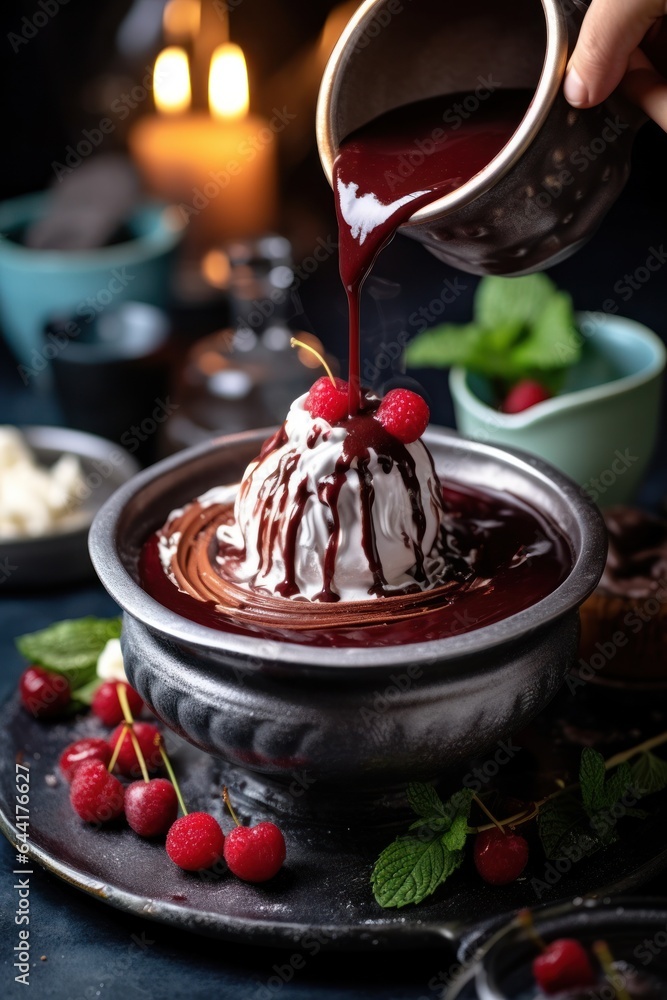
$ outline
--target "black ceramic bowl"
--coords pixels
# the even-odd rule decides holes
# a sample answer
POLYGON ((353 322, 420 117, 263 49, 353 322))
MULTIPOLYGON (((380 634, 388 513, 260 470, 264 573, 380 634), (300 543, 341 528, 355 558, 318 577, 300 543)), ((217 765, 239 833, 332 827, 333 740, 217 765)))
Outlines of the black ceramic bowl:
POLYGON ((433 641, 377 648, 321 648, 231 634, 194 623, 161 606, 136 582, 139 551, 150 533, 163 524, 169 512, 213 486, 237 481, 269 432, 260 431, 222 438, 186 451, 149 468, 119 490, 97 515, 90 534, 91 557, 102 583, 124 610, 123 649, 129 678, 158 716, 170 727, 203 750, 223 758, 230 767, 230 782, 247 795, 279 811, 305 808, 323 818, 359 810, 362 799, 374 809, 379 800, 390 806, 409 780, 430 780, 472 755, 480 753, 528 723, 554 695, 576 657, 579 630, 578 607, 596 586, 605 562, 606 534, 600 514, 573 483, 538 459, 462 439, 451 431, 432 428, 425 437, 441 477, 469 485, 487 484, 522 498, 555 522, 570 541, 574 557, 571 573, 551 595, 520 613, 473 631, 433 641))

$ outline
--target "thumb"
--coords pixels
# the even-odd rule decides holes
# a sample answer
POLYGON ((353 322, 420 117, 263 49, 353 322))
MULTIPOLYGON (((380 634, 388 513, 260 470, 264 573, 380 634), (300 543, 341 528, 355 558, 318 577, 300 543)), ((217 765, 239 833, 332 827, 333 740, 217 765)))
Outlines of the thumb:
POLYGON ((665 12, 665 0, 592 0, 591 5, 584 19, 579 37, 568 67, 564 87, 565 98, 575 107, 591 107, 606 99, 622 80, 628 66, 629 56, 638 46, 650 28, 665 12))

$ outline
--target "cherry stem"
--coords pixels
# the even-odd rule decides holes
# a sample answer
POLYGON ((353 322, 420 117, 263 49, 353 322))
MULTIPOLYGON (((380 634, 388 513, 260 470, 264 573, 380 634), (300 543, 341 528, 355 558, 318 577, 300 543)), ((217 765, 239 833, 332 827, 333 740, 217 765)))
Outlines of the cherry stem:
POLYGON ((172 784, 175 790, 181 810, 184 816, 189 814, 185 805, 182 794, 171 763, 167 754, 163 746, 161 737, 158 734, 155 738, 155 743, 159 748, 162 759, 172 784))
POLYGON ((330 367, 324 357, 312 346, 294 337, 293 336, 290 340, 291 347, 298 347, 304 349, 314 355, 325 369, 330 380, 334 388, 336 388, 336 383, 330 367))
POLYGON ((506 836, 506 832, 501 824, 486 806, 476 793, 473 794, 473 799, 482 811, 491 821, 492 826, 494 826, 506 836))
POLYGON ((606 941, 600 940, 593 944, 592 949, 598 960, 606 976, 615 992, 615 997, 619 1000, 632 1000, 622 982, 619 983, 619 976, 614 964, 614 959, 608 944, 606 941))
POLYGON ((225 785, 223 788, 223 798, 224 802, 228 809, 233 819, 237 826, 241 826, 242 825, 239 820, 237 815, 231 803, 227 787, 225 785))
MULTIPOLYGON (((144 756, 133 728, 134 721, 127 697, 127 693, 123 684, 116 684, 116 690, 117 694, 125 720, 125 731, 129 733, 137 759, 138 759, 143 779, 147 783, 149 783, 149 777, 144 756)), ((119 741, 122 744, 125 734, 124 733, 119 741)))
MULTIPOLYGON (((492 823, 470 828, 469 833, 480 833, 493 828, 493 826, 509 827, 513 828, 528 822, 537 816, 544 805, 564 793, 576 790, 581 786, 579 782, 566 785, 560 780, 558 789, 535 802, 531 807, 502 820, 493 819, 492 823)), ((667 731, 666 731, 610 758, 604 764, 605 770, 609 770, 621 764, 642 753, 647 753, 657 747, 667 743, 667 731)))
POLYGON ((547 950, 547 945, 535 928, 531 912, 527 909, 523 909, 517 913, 517 920, 519 924, 524 930, 529 937, 542 953, 547 950))
POLYGON ((113 772, 116 763, 127 732, 127 724, 123 722, 123 729, 116 742, 110 762, 107 769, 109 773, 113 772))

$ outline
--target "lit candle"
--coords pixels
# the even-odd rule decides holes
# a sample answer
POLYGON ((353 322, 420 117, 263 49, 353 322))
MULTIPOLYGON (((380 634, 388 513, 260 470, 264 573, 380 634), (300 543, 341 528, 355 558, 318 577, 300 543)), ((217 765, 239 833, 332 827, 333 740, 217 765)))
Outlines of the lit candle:
POLYGON ((211 60, 208 92, 210 113, 191 111, 191 83, 186 51, 172 45, 161 53, 155 65, 154 89, 157 114, 143 117, 128 136, 131 152, 148 186, 155 194, 177 204, 197 243, 208 244, 226 239, 265 232, 274 225, 277 181, 276 136, 286 126, 283 121, 270 122, 249 112, 248 78, 244 55, 238 46, 227 43, 216 48, 211 60))

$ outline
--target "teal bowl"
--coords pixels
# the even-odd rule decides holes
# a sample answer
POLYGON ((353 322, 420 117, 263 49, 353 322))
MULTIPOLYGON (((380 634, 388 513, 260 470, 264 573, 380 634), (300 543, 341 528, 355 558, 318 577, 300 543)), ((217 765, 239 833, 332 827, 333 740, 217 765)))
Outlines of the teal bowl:
POLYGON ((577 321, 585 339, 582 360, 571 369, 559 395, 518 414, 503 414, 492 406, 493 390, 488 379, 455 367, 449 374, 458 430, 464 435, 481 441, 518 448, 537 455, 570 476, 592 500, 603 507, 630 502, 642 480, 654 449, 659 422, 662 374, 667 354, 664 344, 651 330, 633 320, 601 313, 581 313, 577 321))
POLYGON ((138 207, 126 222, 131 235, 126 241, 89 251, 35 250, 22 245, 15 237, 45 213, 50 196, 47 192, 20 197, 0 204, 0 323, 6 339, 20 365, 41 370, 48 359, 48 346, 43 345, 43 328, 47 320, 58 315, 71 316, 84 324, 109 305, 128 299, 160 306, 168 305, 171 273, 175 251, 182 237, 183 224, 164 204, 146 203, 138 207))

